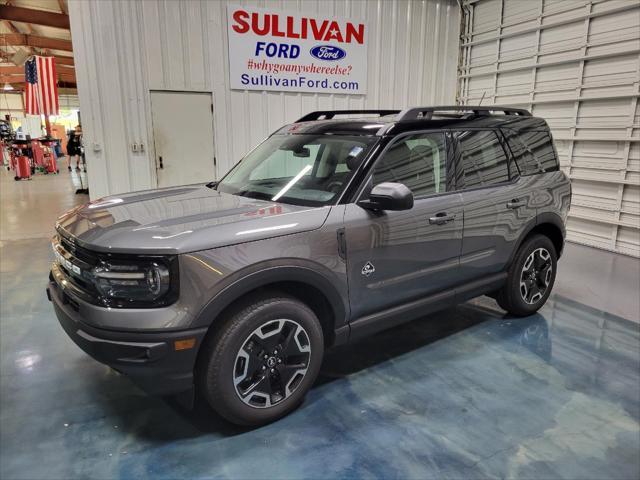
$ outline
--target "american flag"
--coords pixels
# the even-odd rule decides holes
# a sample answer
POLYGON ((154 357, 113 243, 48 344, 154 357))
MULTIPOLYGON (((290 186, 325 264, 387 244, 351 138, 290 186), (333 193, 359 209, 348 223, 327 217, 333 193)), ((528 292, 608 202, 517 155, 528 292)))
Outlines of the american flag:
POLYGON ((57 78, 54 57, 48 57, 34 56, 25 63, 25 79, 26 83, 25 96, 25 113, 35 115, 59 115, 59 105, 57 87, 57 78))

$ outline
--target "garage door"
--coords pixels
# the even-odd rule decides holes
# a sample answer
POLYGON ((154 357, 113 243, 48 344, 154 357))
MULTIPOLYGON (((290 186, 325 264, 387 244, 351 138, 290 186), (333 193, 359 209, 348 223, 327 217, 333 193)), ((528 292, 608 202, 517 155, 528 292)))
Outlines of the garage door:
POLYGON ((567 227, 568 240, 640 257, 640 109, 638 104, 640 73, 640 2, 628 0, 590 1, 550 0, 470 0, 463 3, 464 12, 458 97, 459 104, 505 104, 524 107, 547 120, 554 134, 562 168, 572 180, 573 198, 567 227))

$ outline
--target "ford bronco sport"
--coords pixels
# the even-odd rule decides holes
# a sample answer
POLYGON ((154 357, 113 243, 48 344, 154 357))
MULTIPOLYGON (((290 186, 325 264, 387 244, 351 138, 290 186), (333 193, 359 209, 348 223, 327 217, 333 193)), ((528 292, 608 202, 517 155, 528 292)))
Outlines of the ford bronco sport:
POLYGON ((218 182, 110 196, 73 209, 59 218, 53 242, 55 256, 47 292, 63 329, 90 356, 133 378, 144 389, 157 395, 199 392, 215 410, 232 422, 255 425, 269 422, 295 409, 317 377, 325 350, 484 294, 493 296, 504 310, 516 316, 528 316, 543 306, 552 289, 563 244, 571 191, 568 179, 560 170, 547 123, 524 110, 505 107, 454 106, 383 110, 313 112, 274 133, 239 162, 218 182))

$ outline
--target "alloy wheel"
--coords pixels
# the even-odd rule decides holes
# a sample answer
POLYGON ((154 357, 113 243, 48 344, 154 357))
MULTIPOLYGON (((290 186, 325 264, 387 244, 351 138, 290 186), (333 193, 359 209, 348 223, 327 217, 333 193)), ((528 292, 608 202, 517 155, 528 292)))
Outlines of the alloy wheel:
POLYGON ((257 328, 246 338, 235 359, 233 377, 234 386, 239 397, 245 404, 257 408, 266 408, 276 405, 292 395, 307 373, 311 356, 311 347, 308 333, 298 322, 288 319, 276 319, 268 322, 257 328))
POLYGON ((520 292, 523 299, 527 304, 535 304, 543 298, 549 286, 552 276, 553 265, 550 253, 547 249, 541 247, 536 249, 529 255, 524 263, 520 279, 520 292))

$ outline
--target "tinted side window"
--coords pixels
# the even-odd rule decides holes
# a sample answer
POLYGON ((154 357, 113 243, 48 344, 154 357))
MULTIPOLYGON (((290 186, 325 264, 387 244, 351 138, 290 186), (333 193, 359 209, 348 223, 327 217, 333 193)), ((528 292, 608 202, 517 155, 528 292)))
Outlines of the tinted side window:
POLYGON ((506 131, 507 140, 517 162, 522 175, 526 175, 554 171, 558 171, 558 162, 550 134, 546 131, 524 131, 520 132, 506 131))
POLYGON ((508 159, 496 133, 492 131, 465 131, 457 134, 461 155, 464 177, 464 188, 482 187, 509 181, 510 177, 508 159))
POLYGON ((446 156, 444 134, 436 133, 410 135, 395 143, 391 147, 375 165, 373 171, 373 185, 385 182, 394 182, 401 183, 407 186, 415 196, 423 196, 447 191, 446 156))

